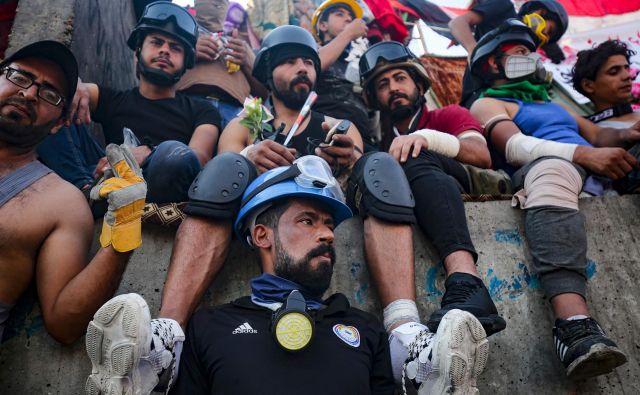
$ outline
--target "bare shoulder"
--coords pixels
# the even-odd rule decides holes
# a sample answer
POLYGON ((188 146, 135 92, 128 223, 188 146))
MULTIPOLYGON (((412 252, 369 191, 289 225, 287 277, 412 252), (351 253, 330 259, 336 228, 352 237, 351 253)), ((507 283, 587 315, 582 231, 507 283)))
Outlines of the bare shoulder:
POLYGON ((75 223, 79 225, 92 226, 92 215, 87 200, 81 191, 76 187, 70 183, 64 180, 54 173, 51 173, 34 185, 36 189, 33 191, 35 195, 33 205, 40 204, 46 207, 51 217, 56 219, 59 225, 70 224, 75 223))

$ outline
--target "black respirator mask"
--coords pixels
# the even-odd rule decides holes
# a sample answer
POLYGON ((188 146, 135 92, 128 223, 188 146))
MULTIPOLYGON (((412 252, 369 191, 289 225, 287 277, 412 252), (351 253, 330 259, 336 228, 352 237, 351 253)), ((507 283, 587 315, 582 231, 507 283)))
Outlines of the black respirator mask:
POLYGON ((284 350, 290 352, 298 352, 307 348, 312 342, 314 335, 314 320, 306 311, 306 302, 302 294, 298 290, 293 290, 287 298, 282 307, 273 314, 271 328, 272 335, 277 344, 284 350))
POLYGON ((528 55, 510 55, 506 56, 506 61, 502 71, 506 79, 520 81, 527 80, 535 84, 547 84, 551 82, 554 74, 546 70, 538 53, 531 53, 528 55))

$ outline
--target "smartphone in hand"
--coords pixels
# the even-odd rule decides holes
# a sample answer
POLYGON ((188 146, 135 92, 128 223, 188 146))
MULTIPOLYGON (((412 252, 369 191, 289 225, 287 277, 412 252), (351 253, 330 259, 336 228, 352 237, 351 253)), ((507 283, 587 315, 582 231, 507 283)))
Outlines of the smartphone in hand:
POLYGON ((347 120, 341 120, 341 121, 337 123, 331 128, 326 137, 324 143, 329 145, 330 146, 331 146, 335 143, 332 139, 332 137, 336 134, 346 134, 351 125, 351 122, 347 120))

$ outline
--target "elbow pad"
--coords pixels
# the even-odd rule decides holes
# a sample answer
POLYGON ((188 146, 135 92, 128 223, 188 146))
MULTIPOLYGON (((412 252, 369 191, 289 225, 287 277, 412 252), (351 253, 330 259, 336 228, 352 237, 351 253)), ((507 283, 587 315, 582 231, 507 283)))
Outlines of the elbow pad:
POLYGON ((562 143, 541 139, 534 137, 525 135, 521 133, 518 133, 509 138, 506 144, 505 151, 505 158, 510 165, 521 166, 533 161, 538 158, 546 156, 553 156, 562 158, 567 160, 572 161, 577 144, 572 144, 562 143))

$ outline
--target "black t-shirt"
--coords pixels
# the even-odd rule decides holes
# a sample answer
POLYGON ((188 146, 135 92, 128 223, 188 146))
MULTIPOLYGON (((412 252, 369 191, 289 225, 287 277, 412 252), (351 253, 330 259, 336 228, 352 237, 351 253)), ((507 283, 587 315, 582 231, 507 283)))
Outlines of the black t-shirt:
MULTIPOLYGON (((312 110, 310 114, 310 120, 305 129, 298 134, 292 137, 289 143, 289 148, 295 148, 297 153, 298 157, 308 155, 315 155, 315 148, 325 140, 327 134, 322 127, 322 123, 325 119, 325 115, 312 110)), ((280 134, 276 136, 275 141, 281 144, 283 144, 286 139, 286 135, 280 134)))
POLYGON ((473 11, 483 16, 483 21, 479 24, 475 26, 474 35, 477 42, 483 35, 497 27, 508 18, 516 18, 516 13, 513 3, 509 0, 478 0, 478 4, 470 9, 473 11))
POLYGON ((100 87, 98 104, 92 115, 95 121, 102 125, 106 142, 120 144, 124 141, 122 131, 125 126, 132 130, 137 138, 156 145, 167 140, 175 140, 188 144, 195 129, 199 126, 205 124, 210 124, 220 128, 220 116, 217 110, 209 103, 204 100, 191 97, 178 92, 174 98, 166 99, 151 100, 141 96, 137 87, 127 91, 116 91, 106 87, 100 87))
POLYGON ((273 338, 270 330, 273 311, 253 304, 249 297, 240 298, 232 303, 213 308, 202 309, 193 316, 189 324, 180 364, 178 379, 171 394, 260 394, 330 394, 334 395, 379 394, 393 394, 395 387, 392 375, 387 335, 379 322, 373 315, 351 307, 343 294, 335 294, 326 301, 326 308, 312 314, 315 318, 315 337, 309 348, 297 353, 290 353, 280 348, 273 338))
MULTIPOLYGON (((508 18, 514 18, 517 16, 513 4, 510 0, 478 0, 478 4, 470 10, 483 16, 483 21, 479 24, 475 26, 474 35, 476 41, 479 41, 483 35, 497 27, 508 18)), ((479 96, 482 90, 483 85, 483 81, 477 77, 471 75, 469 68, 468 66, 463 77, 463 83, 460 104, 468 109, 479 96)))

